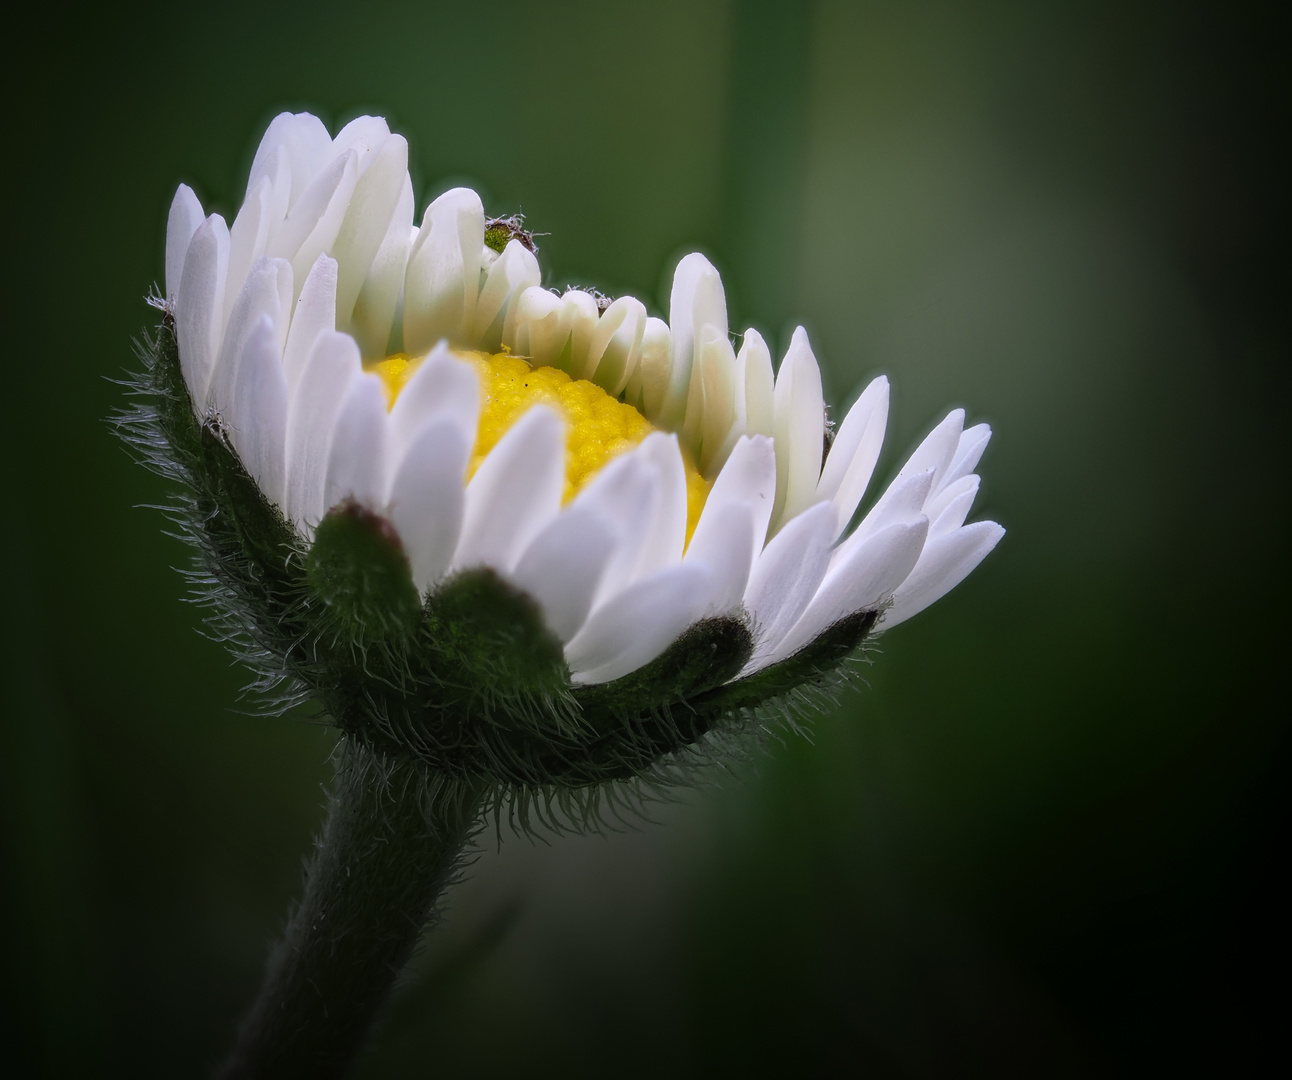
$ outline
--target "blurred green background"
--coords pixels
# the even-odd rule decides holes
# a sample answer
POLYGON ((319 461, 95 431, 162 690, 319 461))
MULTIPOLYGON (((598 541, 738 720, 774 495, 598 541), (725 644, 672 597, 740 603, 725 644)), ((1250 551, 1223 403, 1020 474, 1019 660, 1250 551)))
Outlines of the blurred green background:
POLYGON ((363 1063, 359 1075, 866 1075, 871 1077, 1245 1075, 1284 1014, 1266 980, 1285 981, 1287 727, 1275 691, 1287 597, 1285 171, 1274 164, 1288 128, 1280 35, 1239 6, 1083 4, 233 3, 33 8, 8 45, 5 299, 11 333, 5 415, 3 726, 0 735, 3 992, 0 1069, 6 1076, 198 1076, 221 1055, 255 987, 319 821, 331 734, 297 719, 258 719, 238 711, 243 676, 200 628, 178 573, 188 556, 153 509, 166 487, 131 463, 104 420, 124 399, 112 380, 132 365, 130 338, 152 319, 141 298, 161 275, 165 210, 179 180, 231 217, 262 127, 282 107, 310 107, 333 125, 373 110, 410 138, 419 203, 457 180, 477 184, 491 212, 523 210, 538 231, 548 284, 587 283, 644 297, 658 314, 675 258, 699 247, 723 270, 736 330, 754 324, 784 346, 796 321, 808 326, 836 406, 878 371, 891 376, 894 403, 883 473, 954 403, 995 427, 978 512, 1008 526, 1004 543, 954 595, 885 638, 864 688, 787 746, 655 813, 663 824, 601 838, 491 838, 363 1063))

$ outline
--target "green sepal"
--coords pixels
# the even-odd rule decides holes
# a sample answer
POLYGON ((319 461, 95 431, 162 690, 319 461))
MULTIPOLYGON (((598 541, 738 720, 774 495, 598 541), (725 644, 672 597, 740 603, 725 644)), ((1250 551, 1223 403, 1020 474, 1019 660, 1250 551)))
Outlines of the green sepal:
POLYGON ((158 329, 153 350, 148 358, 157 422, 174 452, 182 458, 193 459, 200 455, 200 441, 201 425, 195 416, 191 400, 183 377, 172 319, 168 315, 158 329))
POLYGON ((172 452, 167 456, 134 440, 145 453, 145 462, 162 474, 182 480, 192 492, 196 521, 189 522, 190 535, 207 554, 206 562, 238 598, 240 610, 257 626, 263 644, 299 642, 307 628, 307 604, 301 603, 306 588, 301 560, 302 546, 294 528, 265 496, 226 441, 217 417, 203 423, 196 415, 183 376, 173 325, 168 315, 159 328, 149 360, 149 374, 157 424, 172 452))
POLYGON ((492 569, 481 567, 454 574, 433 593, 427 604, 427 627, 438 651, 471 681, 490 690, 491 695, 542 695, 565 692, 569 680, 561 643, 544 623, 537 602, 505 581, 492 569))
POLYGON ((584 747, 585 767, 601 779, 624 779, 637 775, 664 756, 675 754, 695 744, 707 732, 715 716, 698 714, 690 705, 693 698, 734 678, 752 655, 754 639, 746 619, 719 617, 705 619, 692 625, 655 660, 615 681, 576 689, 573 697, 598 736, 584 747))
POLYGON ((753 646, 753 638, 747 623, 741 619, 722 617, 701 620, 690 627, 657 658, 639 669, 611 682, 575 689, 575 699, 593 724, 602 730, 622 722, 651 716, 670 706, 734 678, 749 659, 753 646))
POLYGON ((269 502, 218 431, 210 425, 204 425, 200 432, 201 465, 203 486, 214 504, 207 528, 212 537, 236 546, 249 572, 243 585, 277 608, 290 603, 301 587, 301 574, 297 560, 299 545, 295 532, 277 507, 269 502))
MULTIPOLYGON (((417 636, 404 647, 372 649, 347 669, 334 663, 335 678, 325 696, 329 710, 348 733, 382 752, 414 756, 433 769, 456 777, 482 776, 519 786, 553 782, 539 762, 547 753, 577 757, 589 732, 569 694, 569 675, 560 641, 545 626, 536 602, 486 567, 454 574, 435 590, 426 603, 417 636)), ((581 773, 578 782, 592 782, 581 773)))
POLYGON ((411 639, 421 619, 422 607, 403 545, 391 522, 350 499, 329 511, 318 526, 306 562, 306 578, 333 617, 350 637, 361 643, 384 638, 411 639))
POLYGON ((855 651, 874 626, 879 613, 875 611, 861 611, 848 616, 831 625, 812 641, 790 657, 739 680, 712 688, 694 698, 690 704, 700 715, 733 715, 757 709, 768 703, 780 700, 807 687, 818 686, 835 675, 840 667, 855 651))

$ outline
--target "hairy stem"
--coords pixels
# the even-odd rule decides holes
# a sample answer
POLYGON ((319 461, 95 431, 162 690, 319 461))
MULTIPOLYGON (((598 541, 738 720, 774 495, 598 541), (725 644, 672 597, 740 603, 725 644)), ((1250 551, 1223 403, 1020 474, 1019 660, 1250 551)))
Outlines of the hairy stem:
POLYGON ((272 954, 260 994, 242 1025, 236 1045, 217 1075, 224 1080, 267 1077, 340 1077, 350 1065, 425 927, 435 915, 437 898, 450 883, 479 812, 485 786, 429 774, 412 762, 382 758, 351 743, 341 751, 326 824, 306 873, 305 892, 272 954))

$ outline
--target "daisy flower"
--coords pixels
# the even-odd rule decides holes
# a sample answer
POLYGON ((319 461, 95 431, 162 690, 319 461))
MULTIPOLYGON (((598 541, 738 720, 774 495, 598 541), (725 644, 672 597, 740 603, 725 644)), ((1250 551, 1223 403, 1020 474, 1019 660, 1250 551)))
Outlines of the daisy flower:
POLYGON ((476 192, 455 187, 416 216, 405 141, 379 118, 359 117, 333 137, 315 116, 282 114, 271 123, 253 160, 244 202, 230 226, 181 185, 169 210, 162 327, 141 351, 148 369, 134 389, 147 401, 121 418, 124 431, 146 464, 184 485, 172 514, 199 554, 195 580, 213 609, 212 622, 282 703, 309 697, 342 729, 329 814, 293 913, 221 1076, 338 1075, 355 1055, 484 814, 582 827, 640 787, 677 782, 679 767, 772 713, 791 719, 843 673, 865 637, 915 615, 961 581, 1002 537, 995 522, 967 523, 990 430, 952 410, 862 514, 886 429, 889 389, 883 376, 868 385, 835 431, 827 421, 820 371, 805 330, 797 329, 777 367, 767 342, 752 328, 733 343, 720 275, 702 254, 686 255, 676 268, 665 322, 636 298, 544 289, 533 242, 519 218, 488 218, 476 192))
POLYGON ((736 622, 748 632, 744 653, 723 682, 737 684, 788 663, 842 623, 886 630, 922 610, 960 582, 996 544, 1004 531, 994 522, 965 523, 980 482, 974 471, 991 435, 986 424, 965 427, 961 409, 947 414, 853 527, 872 479, 886 427, 889 387, 882 375, 868 385, 831 437, 817 361, 801 327, 775 369, 768 343, 752 328, 733 343, 720 274, 700 253, 680 260, 665 322, 632 296, 610 300, 590 290, 546 290, 532 241, 516 219, 489 219, 476 192, 458 187, 437 197, 417 220, 404 140, 377 117, 360 117, 332 137, 316 116, 284 113, 271 122, 252 163, 245 199, 230 227, 181 185, 171 206, 166 241, 166 295, 187 395, 197 422, 219 435, 304 549, 319 544, 330 523, 355 518, 374 524, 403 561, 421 603, 473 571, 486 570, 533 604, 560 648, 570 688, 602 686, 640 672, 706 620, 736 622))

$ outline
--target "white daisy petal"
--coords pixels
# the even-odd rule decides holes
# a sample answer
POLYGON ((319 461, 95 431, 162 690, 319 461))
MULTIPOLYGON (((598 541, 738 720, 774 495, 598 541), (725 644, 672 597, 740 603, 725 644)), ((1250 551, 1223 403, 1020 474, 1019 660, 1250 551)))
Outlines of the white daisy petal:
POLYGON ((253 328, 263 318, 268 318, 275 331, 276 340, 286 322, 285 312, 291 304, 292 274, 290 265, 285 260, 262 257, 251 271, 237 297, 227 324, 212 383, 212 392, 216 401, 230 404, 222 413, 223 421, 232 426, 241 426, 246 420, 231 407, 236 398, 234 390, 239 378, 238 370, 244 355, 244 346, 253 328))
POLYGON ((643 575, 681 560, 686 542, 688 505, 685 469, 676 437, 655 432, 642 441, 637 451, 638 459, 650 463, 655 470, 659 494, 655 512, 651 517, 637 572, 643 575))
POLYGON ((640 357, 628 388, 628 399, 648 418, 656 418, 660 415, 670 385, 672 361, 672 336, 668 325, 661 319, 649 317, 644 330, 640 357))
MULTIPOLYGON (((587 379, 591 373, 590 348, 600 315, 596 300, 589 292, 573 289, 565 293, 562 299, 567 308, 566 322, 569 327, 568 360, 559 355, 549 357, 548 362, 566 369, 574 379, 587 379)), ((562 350, 567 346, 562 341, 562 350)))
POLYGON ((569 336, 569 324, 570 310, 559 296, 543 288, 532 286, 522 292, 510 306, 504 326, 503 341, 513 354, 527 358, 536 363, 550 363, 558 358, 569 336))
POLYGON ((588 378, 614 397, 618 397, 628 384, 640 355, 647 319, 645 306, 633 297, 620 297, 611 303, 599 319, 589 344, 588 378))
POLYGON ((883 529, 852 550, 849 556, 830 569, 799 620, 767 657, 768 665, 791 656, 839 620, 858 612, 876 609, 890 598, 915 567, 927 536, 928 520, 921 516, 915 523, 895 524, 883 529))
POLYGON ((176 301, 176 335, 183 374, 197 413, 202 416, 206 412, 208 392, 223 331, 222 317, 229 239, 224 220, 218 215, 211 215, 195 232, 186 255, 176 301))
MULTIPOLYGON (((242 281, 267 249, 271 233, 280 226, 287 212, 290 184, 285 150, 280 149, 276 159, 277 168, 262 177, 254 190, 250 191, 230 230, 230 250, 227 276, 231 282, 242 281)), ((235 291, 229 289, 226 293, 224 319, 228 320, 237 295, 235 291)))
POLYGON ((586 504, 571 507, 556 517, 535 539, 523 553, 510 579, 538 602, 548 626, 562 642, 570 640, 583 624, 592 606, 595 594, 615 548, 615 532, 586 504))
POLYGON ((643 454, 639 448, 612 461, 595 476, 576 497, 571 507, 596 518, 611 530, 614 542, 607 567, 592 598, 591 607, 596 608, 644 574, 659 568, 660 560, 652 558, 652 528, 661 499, 662 487, 659 467, 649 451, 643 454))
POLYGON ((886 377, 880 376, 870 383, 844 419, 824 465, 816 491, 817 499, 833 501, 836 512, 836 534, 841 533, 850 521, 871 480, 885 434, 889 401, 889 385, 886 377))
POLYGON ((347 151, 328 165, 312 182, 292 208, 267 249, 269 255, 290 259, 297 281, 303 282, 318 256, 326 251, 336 239, 358 177, 357 160, 353 151, 347 151))
POLYGON ((478 419, 480 391, 479 378, 471 366, 456 357, 442 344, 428 355, 403 389, 390 412, 392 442, 398 454, 431 418, 447 418, 459 425, 464 437, 474 442, 478 419))
POLYGON ((386 463, 388 450, 386 394, 381 379, 373 374, 361 374, 350 382, 338 412, 333 431, 324 483, 324 507, 328 510, 349 498, 374 511, 382 510, 387 486, 386 463))
POLYGON ((304 193, 308 185, 332 155, 332 141, 323 123, 316 117, 307 113, 296 114, 282 113, 274 118, 261 141, 251 167, 247 190, 252 191, 263 176, 272 168, 276 168, 276 158, 280 149, 286 152, 291 180, 290 204, 294 205, 304 193))
POLYGON ((288 390, 281 363, 277 332, 270 317, 262 315, 246 338, 232 391, 232 415, 238 419, 230 425, 229 436, 245 468, 271 502, 281 505, 285 495, 285 438, 287 422, 288 390))
POLYGON ((729 445, 727 437, 736 419, 734 400, 736 378, 735 355, 726 333, 706 324, 700 331, 700 342, 692 375, 692 394, 688 401, 686 422, 683 431, 689 444, 698 448, 698 464, 702 473, 708 477, 721 468, 724 454, 729 445))
POLYGON ((338 321, 349 323, 360 292, 381 246, 389 230, 407 180, 408 143, 400 136, 389 136, 371 156, 370 164, 358 179, 335 241, 328 250, 338 263, 337 305, 338 321))
POLYGON ((468 188, 455 188, 445 193, 431 203, 424 216, 421 229, 412 247, 405 281, 404 332, 405 349, 414 354, 424 351, 440 338, 447 338, 452 344, 467 345, 466 332, 474 318, 479 288, 479 275, 484 247, 484 212, 479 196, 468 188))
POLYGON ((414 200, 410 179, 405 174, 399 200, 390 224, 364 281, 350 316, 349 330, 360 344, 361 354, 375 357, 402 350, 402 326, 399 345, 392 344, 411 241, 414 200))
POLYGON ((391 136, 387 123, 382 117, 360 116, 351 121, 342 128, 332 142, 332 154, 339 154, 349 151, 354 151, 361 172, 365 171, 375 163, 391 136))
POLYGON ((324 333, 336 330, 336 307, 337 263, 326 255, 320 255, 311 269, 295 303, 284 351, 283 364, 289 387, 294 389, 319 337, 324 333))
POLYGON ((454 570, 485 564, 506 575, 535 536, 559 512, 564 483, 564 423, 559 414, 539 404, 529 409, 503 436, 481 464, 467 487, 463 530, 452 563, 454 570))
POLYGON ((673 357, 671 375, 657 421, 666 428, 676 428, 683 422, 703 328, 710 325, 717 335, 725 337, 728 329, 725 294, 719 274, 706 257, 697 252, 683 257, 676 269, 671 293, 669 323, 672 335, 673 357))
POLYGON ((931 528, 932 533, 945 531, 949 528, 958 528, 964 521, 979 489, 980 479, 975 473, 943 486, 941 490, 930 496, 923 510, 933 524, 931 528))
POLYGON ((851 535, 838 545, 831 557, 831 566, 836 566, 857 548, 879 532, 895 524, 910 524, 923 515, 933 481, 934 469, 930 468, 921 473, 898 477, 884 493, 851 535))
POLYGON ((979 424, 965 430, 962 434, 952 461, 940 483, 944 487, 959 480, 973 472, 977 466, 990 440, 992 432, 988 424, 979 424))
POLYGON ((754 564, 744 598, 744 605, 752 620, 756 641, 754 652, 742 675, 765 667, 771 654, 797 622, 817 591, 829 567, 835 525, 834 512, 828 503, 813 506, 789 522, 768 544, 754 564))
POLYGON ((687 549, 683 564, 702 564, 708 566, 713 575, 713 590, 704 615, 728 614, 739 608, 748 581, 756 543, 755 536, 754 505, 738 501, 723 501, 710 511, 708 505, 687 549))
POLYGON ((1004 534, 1004 529, 995 522, 985 521, 974 523, 930 539, 917 565, 909 576, 895 592, 893 606, 883 615, 881 629, 889 629, 925 609, 961 582, 994 548, 1004 534))
POLYGON ((772 521, 773 532, 816 500, 816 489, 821 473, 824 433, 824 405, 820 372, 804 329, 800 326, 795 331, 777 377, 774 394, 774 434, 776 443, 778 480, 776 505, 772 521))
POLYGON ((707 527, 706 519, 727 504, 748 505, 753 511, 751 522, 754 526, 750 552, 751 560, 762 549, 774 503, 776 482, 776 461, 773 441, 765 436, 744 437, 738 440, 709 494, 688 550, 688 557, 707 527))
POLYGON ((324 488, 335 421, 352 382, 362 374, 359 351, 352 337, 331 330, 319 335, 289 402, 286 444, 287 475, 285 511, 307 538, 312 537, 314 527, 322 517, 325 510, 324 488))
POLYGON ((762 336, 751 328, 746 331, 737 361, 743 370, 745 433, 774 435, 774 380, 770 350, 762 336))
POLYGON ((421 594, 445 577, 459 539, 465 506, 465 474, 475 431, 465 435, 461 426, 453 417, 441 415, 432 418, 411 437, 405 451, 393 471, 388 501, 388 513, 400 537, 409 560, 414 582, 421 594))
POLYGON ((178 293, 186 256, 191 240, 205 218, 201 204, 194 192, 187 185, 181 184, 177 190, 169 212, 166 236, 165 279, 165 297, 173 300, 178 293))
POLYGON ((959 444, 965 412, 961 409, 955 409, 931 432, 912 454, 899 473, 899 478, 933 469, 933 490, 937 490, 952 463, 959 444))
POLYGON ((566 647, 565 654, 575 684, 592 684, 606 682, 634 671, 657 657, 692 623, 707 609, 714 582, 710 570, 702 564, 670 566, 638 581, 595 612, 566 647))
POLYGON ((476 347, 484 352, 496 353, 501 345, 505 319, 513 299, 532 287, 538 286, 541 280, 541 273, 536 257, 517 240, 512 239, 488 268, 477 302, 472 335, 476 347))

